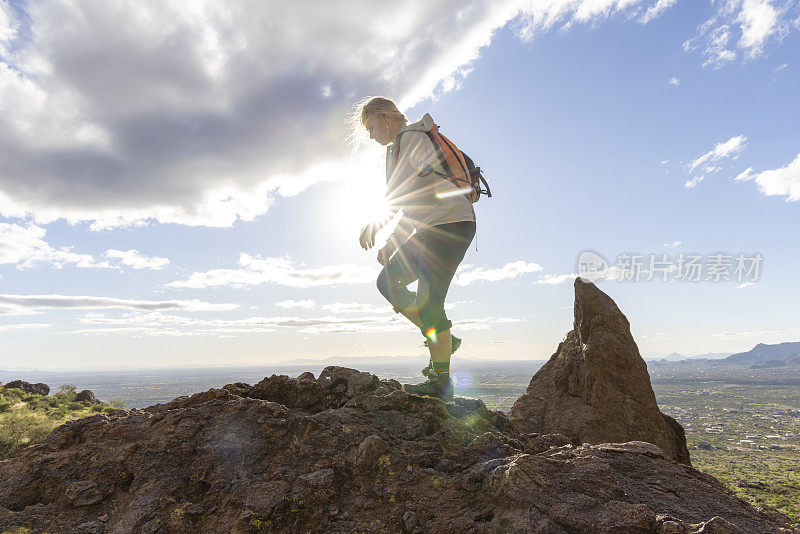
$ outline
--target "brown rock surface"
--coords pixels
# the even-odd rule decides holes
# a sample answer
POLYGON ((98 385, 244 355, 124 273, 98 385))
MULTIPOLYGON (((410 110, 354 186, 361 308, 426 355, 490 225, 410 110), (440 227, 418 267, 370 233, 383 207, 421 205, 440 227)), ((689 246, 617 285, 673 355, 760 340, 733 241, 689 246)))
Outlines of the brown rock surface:
POLYGON ((85 402, 96 403, 98 402, 93 392, 89 390, 82 390, 76 394, 75 401, 80 402, 85 402))
POLYGON ((45 441, 0 464, 0 532, 27 527, 33 533, 212 533, 303 532, 322 533, 379 532, 436 533, 676 533, 725 532, 770 533, 793 532, 783 516, 756 511, 711 477, 667 458, 659 447, 643 442, 572 446, 566 436, 516 432, 503 413, 487 410, 479 400, 458 398, 451 407, 434 398, 408 396, 396 383, 350 369, 330 367, 317 378, 272 376, 253 386, 239 383, 120 415, 101 414, 68 423, 56 429, 45 441))
POLYGON ((49 394, 50 390, 49 385, 42 383, 38 383, 32 384, 22 380, 14 380, 3 385, 2 387, 9 388, 14 388, 22 390, 24 393, 41 395, 46 396, 49 394))
POLYGON ((575 444, 588 443, 643 441, 658 445, 670 458, 689 465, 690 461, 682 427, 673 419, 661 413, 658 408, 646 365, 631 334, 629 322, 611 298, 594 285, 577 278, 575 282, 574 326, 548 362, 533 376, 525 394, 517 400, 510 412, 511 421, 519 431, 544 434, 561 433, 571 438, 575 444))

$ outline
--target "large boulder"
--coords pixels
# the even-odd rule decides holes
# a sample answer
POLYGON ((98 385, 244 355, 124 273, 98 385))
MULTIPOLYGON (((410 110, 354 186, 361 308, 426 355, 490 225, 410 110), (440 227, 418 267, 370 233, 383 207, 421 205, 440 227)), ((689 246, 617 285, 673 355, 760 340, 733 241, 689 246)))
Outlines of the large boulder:
POLYGON ((510 412, 511 421, 519 431, 546 434, 560 433, 569 436, 576 444, 639 441, 651 443, 661 448, 669 458, 689 465, 690 460, 683 430, 679 423, 659 411, 645 363, 631 334, 629 322, 612 299, 593 284, 577 278, 575 282, 574 325, 551 358, 533 377, 524 395, 516 401, 510 412))
POLYGON ((32 384, 22 380, 16 380, 4 384, 3 387, 8 388, 14 388, 19 389, 28 394, 36 394, 46 396, 49 394, 50 390, 49 385, 42 383, 38 383, 32 384))
POLYGON ((84 402, 95 403, 99 402, 94 394, 91 390, 83 390, 78 392, 75 397, 75 401, 80 402, 84 402))

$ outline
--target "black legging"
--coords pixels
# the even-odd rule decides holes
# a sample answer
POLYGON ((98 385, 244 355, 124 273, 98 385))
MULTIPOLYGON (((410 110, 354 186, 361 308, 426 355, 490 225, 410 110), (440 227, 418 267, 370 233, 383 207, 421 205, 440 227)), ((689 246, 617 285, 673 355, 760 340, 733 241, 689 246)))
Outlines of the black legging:
POLYGON ((445 314, 444 303, 451 281, 475 234, 476 226, 472 220, 434 226, 413 236, 401 245, 378 276, 377 286, 382 295, 392 304, 396 312, 404 312, 414 303, 418 311, 423 335, 432 327, 438 332, 450 330, 452 324, 445 314), (418 279, 417 293, 409 291, 406 286, 418 279))

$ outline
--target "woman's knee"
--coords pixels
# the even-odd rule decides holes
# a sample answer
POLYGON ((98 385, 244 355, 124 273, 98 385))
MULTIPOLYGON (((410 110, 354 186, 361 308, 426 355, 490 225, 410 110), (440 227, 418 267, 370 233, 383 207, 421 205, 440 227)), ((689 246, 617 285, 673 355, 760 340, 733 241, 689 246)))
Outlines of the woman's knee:
POLYGON ((385 267, 378 276, 376 283, 377 287, 379 291, 387 300, 391 302, 391 295, 390 291, 389 286, 388 276, 385 267))
POLYGON ((443 332, 451 329, 452 323, 447 317, 444 310, 438 310, 422 309, 419 314, 420 322, 420 329, 423 335, 427 336, 432 328, 436 332, 443 332))

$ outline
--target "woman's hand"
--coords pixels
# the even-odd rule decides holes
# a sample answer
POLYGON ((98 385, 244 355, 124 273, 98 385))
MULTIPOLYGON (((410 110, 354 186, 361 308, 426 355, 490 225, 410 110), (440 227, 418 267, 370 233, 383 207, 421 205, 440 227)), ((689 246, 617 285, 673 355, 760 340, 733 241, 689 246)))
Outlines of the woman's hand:
POLYGON ((376 223, 371 223, 362 228, 361 233, 359 238, 359 242, 361 246, 365 251, 373 247, 375 243, 375 236, 380 227, 376 223))
POLYGON ((389 260, 395 251, 395 249, 389 244, 388 244, 382 248, 378 251, 377 260, 381 265, 386 266, 389 260))

